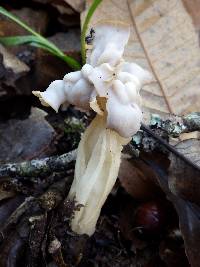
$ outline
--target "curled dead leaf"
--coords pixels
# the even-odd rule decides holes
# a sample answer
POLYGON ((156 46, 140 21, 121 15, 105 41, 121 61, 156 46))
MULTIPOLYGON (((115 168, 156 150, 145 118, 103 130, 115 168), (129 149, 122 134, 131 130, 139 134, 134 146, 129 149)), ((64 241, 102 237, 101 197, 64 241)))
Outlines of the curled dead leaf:
POLYGON ((126 159, 123 159, 120 166, 119 174, 118 176, 121 183, 121 184, 127 192, 129 194, 134 198, 140 200, 154 199, 156 195, 160 195, 160 190, 156 183, 155 173, 145 164, 142 161, 138 160, 131 161, 126 159))
MULTIPOLYGON (((171 160, 169 180, 169 187, 172 193, 177 196, 195 203, 200 204, 200 171, 187 164, 177 157, 171 153, 170 158, 171 160)), ((194 163, 200 167, 200 140, 194 139, 188 139, 190 140, 185 140, 177 144, 175 148, 187 158, 188 158, 194 163)))

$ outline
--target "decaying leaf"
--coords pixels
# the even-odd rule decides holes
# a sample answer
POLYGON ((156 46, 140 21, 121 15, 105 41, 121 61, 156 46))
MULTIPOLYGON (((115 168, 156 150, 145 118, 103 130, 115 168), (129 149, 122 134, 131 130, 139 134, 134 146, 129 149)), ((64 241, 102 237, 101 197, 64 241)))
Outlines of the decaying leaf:
POLYGON ((29 71, 29 67, 12 54, 5 48, 0 44, 0 96, 5 96, 11 94, 11 92, 9 92, 9 86, 14 87, 15 87, 15 83, 19 78, 23 76, 29 71))
POLYGON ((3 184, 0 184, 0 201, 1 201, 5 199, 11 198, 11 197, 15 196, 15 192, 14 191, 10 191, 6 190, 5 189, 3 184))
POLYGON ((156 183, 155 173, 147 166, 141 161, 140 160, 132 161, 123 158, 121 163, 118 177, 121 183, 121 184, 124 188, 132 197, 136 199, 141 200, 153 199, 160 194, 160 191, 158 186, 156 186, 155 181, 156 183))
POLYGON ((0 46, 0 54, 2 54, 3 58, 3 62, 2 62, 5 69, 12 71, 17 75, 19 75, 25 72, 29 71, 29 67, 22 62, 17 58, 15 56, 8 52, 8 50, 1 45, 0 46))
POLYGON ((185 140, 181 142, 178 143, 175 147, 177 150, 178 151, 184 155, 185 157, 189 159, 194 163, 199 166, 200 166, 200 140, 194 139, 188 139, 190 140, 185 140))
POLYGON ((45 112, 37 108, 33 108, 30 117, 24 120, 12 119, 5 123, 0 123, 0 148, 1 152, 0 157, 0 162, 8 162, 15 161, 19 162, 20 160, 29 159, 40 156, 43 157, 52 151, 53 147, 50 146, 55 136, 55 131, 45 119, 45 112))
POLYGON ((64 1, 58 2, 60 1, 53 1, 52 4, 52 6, 56 8, 59 12, 60 14, 65 15, 74 15, 75 13, 75 11, 64 1))
POLYGON ((199 267, 199 255, 200 233, 200 209, 197 205, 192 203, 189 201, 183 199, 176 194, 172 193, 168 184, 168 175, 164 169, 157 165, 151 162, 149 162, 150 165, 158 175, 158 181, 162 189, 165 193, 167 197, 173 204, 176 209, 177 213, 179 217, 179 224, 180 228, 184 241, 186 253, 188 257, 190 263, 192 267, 199 267))
MULTIPOLYGON (((169 187, 172 192, 179 197, 184 198, 182 199, 188 200, 197 204, 200 205, 200 171, 187 164, 173 154, 170 155, 171 160, 169 180, 169 187)), ((195 139, 190 139, 181 142, 176 145, 175 148, 186 157, 190 159, 194 163, 200 167, 200 141, 195 139)))
POLYGON ((84 8, 85 0, 64 0, 64 2, 65 2, 72 7, 75 11, 79 12, 83 11, 84 8))
MULTIPOLYGON (((16 15, 18 17, 23 21, 27 23, 31 28, 38 32, 42 34, 44 34, 46 30, 48 20, 46 11, 40 11, 42 10, 37 11, 29 8, 24 8, 16 10, 12 10, 12 14, 16 15)), ((9 19, 2 15, 0 15, 0 36, 8 36, 23 35, 27 35, 27 31, 9 19)))
POLYGON ((56 45, 56 46, 69 55, 74 54, 77 58, 77 55, 80 51, 80 30, 78 29, 71 29, 73 30, 69 30, 65 33, 58 33, 47 39, 52 42, 56 45))

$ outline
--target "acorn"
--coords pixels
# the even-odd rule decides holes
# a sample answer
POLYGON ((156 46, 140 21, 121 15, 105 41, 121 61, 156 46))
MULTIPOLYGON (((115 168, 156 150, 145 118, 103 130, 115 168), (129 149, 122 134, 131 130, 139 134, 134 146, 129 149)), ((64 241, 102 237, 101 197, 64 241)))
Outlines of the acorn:
POLYGON ((165 207, 166 206, 161 203, 154 201, 150 201, 139 205, 135 211, 133 220, 134 228, 140 235, 159 235, 162 231, 165 225, 165 218, 166 220, 165 211, 165 207))

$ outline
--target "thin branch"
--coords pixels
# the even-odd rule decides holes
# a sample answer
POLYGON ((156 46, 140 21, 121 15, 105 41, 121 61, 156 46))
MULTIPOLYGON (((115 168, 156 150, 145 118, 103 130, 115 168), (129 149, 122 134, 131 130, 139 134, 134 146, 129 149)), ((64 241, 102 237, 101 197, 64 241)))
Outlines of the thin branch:
MULTIPOLYGON (((4 177, 8 176, 15 177, 35 177, 39 176, 41 177, 49 174, 53 172, 60 172, 68 170, 72 165, 76 159, 77 150, 72 151, 62 155, 44 158, 45 159, 36 159, 31 161, 27 161, 20 163, 14 163, 4 164, 0 166, 0 177, 4 177)), ((170 136, 177 137, 182 133, 200 130, 200 112, 198 113, 192 113, 182 118, 174 116, 167 120, 163 120, 157 115, 153 115, 149 126, 164 133, 166 137, 170 136)), ((163 143, 163 139, 159 140, 160 137, 163 138, 163 136, 158 135, 157 131, 153 133, 153 137, 151 133, 152 139, 149 135, 145 135, 140 131, 135 135, 133 137, 133 143, 135 148, 139 147, 147 151, 155 148, 155 146, 163 143)), ((143 131, 145 125, 142 125, 143 131)), ((145 131, 149 134, 149 131, 145 131)))
POLYGON ((183 161, 199 171, 200 171, 200 167, 195 164, 189 159, 184 156, 184 155, 177 151, 174 147, 169 144, 163 139, 154 133, 150 128, 143 124, 141 125, 141 129, 147 133, 151 136, 162 145, 169 151, 175 155, 179 158, 183 160, 183 161))
POLYGON ((166 120, 162 119, 161 118, 160 116, 156 114, 152 114, 151 116, 151 120, 149 126, 152 128, 160 129, 170 136, 175 137, 179 137, 180 134, 195 131, 199 131, 200 129, 200 112, 194 112, 182 117, 171 115, 168 120, 167 118, 166 120))
POLYGON ((44 158, 45 159, 35 159, 30 161, 26 161, 19 163, 14 163, 4 164, 0 166, 0 177, 11 176, 31 177, 42 176, 49 174, 53 172, 59 172, 64 171, 69 169, 71 163, 75 162, 77 152, 74 150, 72 151, 62 155, 44 158))

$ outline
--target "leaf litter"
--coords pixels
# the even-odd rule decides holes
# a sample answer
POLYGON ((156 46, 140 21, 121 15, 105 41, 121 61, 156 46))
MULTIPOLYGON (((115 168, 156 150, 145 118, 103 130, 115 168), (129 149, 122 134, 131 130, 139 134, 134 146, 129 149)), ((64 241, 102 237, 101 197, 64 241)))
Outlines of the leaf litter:
MULTIPOLYGON (((0 226, 5 232, 0 241, 2 266, 20 266, 58 266, 189 266, 188 258, 191 266, 198 267, 198 251, 200 239, 199 218, 199 171, 188 164, 172 153, 162 149, 160 143, 153 152, 140 152, 140 158, 135 158, 132 153, 128 153, 128 159, 123 159, 119 177, 120 178, 105 204, 95 234, 89 239, 85 236, 78 236, 71 232, 69 224, 76 203, 68 203, 65 199, 71 183, 73 174, 73 167, 69 173, 55 173, 47 177, 45 184, 44 177, 37 179, 37 187, 34 179, 23 178, 10 182, 10 177, 4 177, 1 181, 1 187, 6 194, 4 199, 0 200, 0 226), (148 214, 152 215, 152 201, 163 211, 167 219, 161 221, 162 227, 158 232, 148 233, 144 231, 144 222, 136 220, 138 210, 144 215, 148 214), (52 252, 49 246, 55 243, 62 245, 52 252)), ((2 160, 9 162, 64 153, 74 148, 78 144, 84 123, 90 121, 90 117, 82 118, 80 114, 72 110, 64 111, 59 115, 49 114, 47 118, 42 111, 30 107, 39 105, 29 98, 29 109, 24 116, 23 120, 16 115, 8 114, 9 120, 4 119, 1 123, 1 135, 16 143, 16 126, 19 130, 18 145, 22 145, 22 153, 13 153, 13 148, 6 147, 1 137, 0 141, 4 148, 1 154, 2 160), (69 118, 62 122, 65 117, 69 118), (50 142, 52 146, 49 151, 50 142)), ((177 22, 172 13, 165 14, 166 9, 170 6, 165 6, 163 1, 158 1, 154 4, 141 6, 139 1, 129 1, 129 6, 123 1, 109 1, 105 0, 98 10, 93 20, 116 14, 132 22, 130 11, 133 15, 137 30, 133 27, 133 45, 127 49, 126 56, 131 62, 131 56, 135 58, 146 67, 151 61, 155 70, 158 64, 157 57, 149 46, 149 40, 148 34, 153 31, 148 23, 144 23, 148 18, 148 11, 152 16, 159 13, 161 26, 170 15, 173 19, 173 23, 177 22), (143 48, 146 48, 149 59, 147 60, 143 48), (143 27, 147 27, 147 33, 143 32, 143 27), (111 15, 109 11, 111 7, 113 11, 111 15)), ((38 49, 32 51, 34 56, 31 65, 26 56, 27 46, 20 51, 24 56, 20 58, 18 52, 13 56, 26 64, 26 70, 19 74, 27 79, 20 84, 22 99, 27 89, 27 82, 35 88, 36 84, 39 89, 45 88, 51 80, 62 77, 61 72, 66 73, 66 67, 63 63, 42 52, 38 49), (35 84, 35 76, 38 80, 35 84)), ((184 98, 178 107, 174 106, 173 97, 168 96, 168 82, 173 82, 185 85, 187 81, 175 61, 174 68, 180 71, 180 80, 176 81, 176 76, 163 82, 162 81, 170 67, 163 63, 163 73, 156 72, 159 76, 149 88, 145 87, 142 94, 145 101, 145 108, 161 114, 172 111, 166 105, 167 100, 178 115, 190 111, 198 111, 197 94, 195 106, 193 100, 186 103, 184 98), (160 88, 164 84, 165 98, 160 88)), ((11 70, 7 70, 1 60, 1 80, 0 91, 6 92, 1 97, 2 104, 11 99, 9 95, 15 95, 19 87, 19 76, 6 80, 13 75, 11 70)), ((199 143, 197 139, 189 139, 178 143, 174 148, 198 165, 199 159, 199 143)), ((62 24, 63 16, 57 8, 57 16, 53 35, 66 30, 67 23, 62 24)), ((29 7, 31 13, 32 7, 53 9, 52 1, 35 1, 29 7)), ((182 5, 181 1, 177 1, 175 8, 189 22, 188 15, 182 5)), ((189 97, 194 98, 195 87, 199 77, 189 84, 190 92, 189 97)), ((174 30, 177 35, 175 24, 165 31, 174 30)), ((192 46, 195 38, 192 30, 192 39, 188 46, 192 46)), ((153 36, 155 40, 159 35, 159 31, 155 31, 153 36)), ((174 97, 181 92, 174 89, 174 97)), ((6 2, 12 9, 12 0, 6 2)), ((164 54, 171 56, 171 52, 167 50, 164 54)), ((18 8, 24 8, 23 4, 19 4, 18 8)), ((75 22, 78 13, 74 12, 75 22)), ((65 14, 65 18, 74 16, 65 14)), ((48 31, 48 24, 43 33, 48 31)), ((78 5, 71 9, 79 9, 78 5)), ((192 24, 187 24, 191 30, 192 24)), ((147 225, 152 223, 150 218, 147 225)), ((160 54, 164 53, 161 47, 160 54)))

